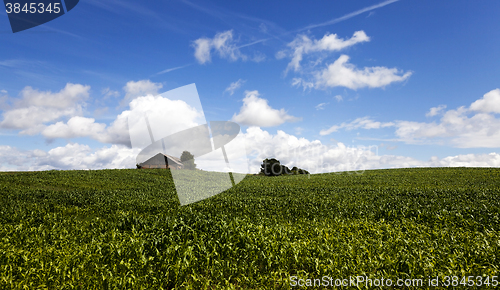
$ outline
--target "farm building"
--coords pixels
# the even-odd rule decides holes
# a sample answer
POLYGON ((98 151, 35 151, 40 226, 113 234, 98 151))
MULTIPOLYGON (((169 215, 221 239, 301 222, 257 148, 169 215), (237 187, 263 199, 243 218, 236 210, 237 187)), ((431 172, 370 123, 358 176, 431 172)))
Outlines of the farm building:
POLYGON ((138 168, 144 169, 149 168, 161 168, 178 169, 182 169, 183 165, 180 159, 179 158, 168 155, 162 154, 163 153, 158 153, 158 154, 143 162, 139 164, 138 163, 138 168))

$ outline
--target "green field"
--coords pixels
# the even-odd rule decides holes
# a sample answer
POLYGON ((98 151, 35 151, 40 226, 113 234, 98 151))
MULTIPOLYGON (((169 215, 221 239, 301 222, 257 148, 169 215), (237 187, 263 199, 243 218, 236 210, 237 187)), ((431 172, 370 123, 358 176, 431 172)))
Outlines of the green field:
POLYGON ((457 276, 500 276, 500 169, 454 168, 368 170, 361 174, 326 174, 276 177, 248 176, 235 187, 207 200, 181 207, 168 170, 136 170, 60 171, 0 173, 0 289, 297 289, 290 286, 290 276, 306 278, 363 276, 388 279, 457 276))

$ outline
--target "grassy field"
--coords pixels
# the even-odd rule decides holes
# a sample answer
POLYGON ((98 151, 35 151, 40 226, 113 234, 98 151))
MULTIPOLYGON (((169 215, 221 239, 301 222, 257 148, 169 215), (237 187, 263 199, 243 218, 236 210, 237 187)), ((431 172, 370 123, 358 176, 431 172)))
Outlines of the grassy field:
POLYGON ((373 278, 397 279, 439 277, 443 282, 446 276, 500 276, 500 169, 434 168, 430 169, 402 169, 366 171, 361 175, 348 173, 273 177, 249 176, 235 187, 207 200, 181 207, 176 195, 174 185, 167 170, 137 170, 57 171, 13 173, 0 173, 0 289, 292 289, 290 276, 306 279, 329 277, 336 279, 358 276, 373 278))

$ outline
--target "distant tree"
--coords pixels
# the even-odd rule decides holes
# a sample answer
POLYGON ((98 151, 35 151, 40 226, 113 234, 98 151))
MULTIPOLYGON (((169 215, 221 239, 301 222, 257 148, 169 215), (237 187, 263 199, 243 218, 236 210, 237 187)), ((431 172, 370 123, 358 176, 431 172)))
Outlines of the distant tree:
POLYGON ((291 169, 292 174, 296 175, 301 174, 311 174, 306 170, 295 167, 293 167, 292 170, 291 169))
POLYGON ((298 168, 294 166, 291 170, 286 166, 280 164, 279 160, 275 159, 276 158, 272 158, 270 159, 265 159, 261 165, 261 169, 259 175, 272 176, 288 175, 309 174, 309 172, 303 169, 298 168))
POLYGON ((184 166, 184 169, 188 169, 192 170, 196 169, 196 165, 197 166, 194 162, 194 155, 192 154, 188 151, 183 151, 183 152, 180 158, 184 166))
POLYGON ((265 159, 261 165, 261 170, 259 174, 269 176, 278 176, 284 174, 291 174, 291 170, 287 167, 283 165, 281 165, 279 161, 274 158, 270 158, 272 159, 265 159))

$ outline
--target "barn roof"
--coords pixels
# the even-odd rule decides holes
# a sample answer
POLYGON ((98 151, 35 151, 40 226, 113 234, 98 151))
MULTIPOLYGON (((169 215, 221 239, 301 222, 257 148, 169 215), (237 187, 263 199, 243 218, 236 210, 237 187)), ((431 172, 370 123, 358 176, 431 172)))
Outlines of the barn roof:
POLYGON ((145 164, 149 163, 156 158, 160 156, 161 156, 168 159, 169 161, 167 162, 171 163, 169 162, 171 161, 180 166, 183 166, 183 164, 179 158, 169 155, 161 153, 159 153, 154 156, 141 163, 141 164, 145 164))
POLYGON ((181 159, 176 157, 160 153, 161 154, 170 159, 174 161, 179 165, 183 165, 183 162, 182 164, 181 159))

